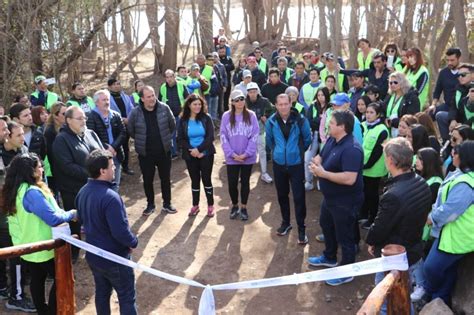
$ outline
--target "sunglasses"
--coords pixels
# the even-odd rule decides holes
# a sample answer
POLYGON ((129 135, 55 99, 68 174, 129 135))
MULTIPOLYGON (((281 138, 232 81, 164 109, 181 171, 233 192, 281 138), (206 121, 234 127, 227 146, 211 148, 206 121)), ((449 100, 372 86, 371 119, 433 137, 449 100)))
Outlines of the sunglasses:
POLYGON ((399 83, 398 81, 389 81, 389 85, 395 85, 399 83))
POLYGON ((397 52, 393 49, 387 49, 386 52, 389 53, 394 53, 397 52))
POLYGON ((463 72, 465 73, 459 73, 458 76, 461 77, 465 77, 469 75, 471 73, 467 72, 463 72))
POLYGON ((242 101, 246 100, 245 99, 244 97, 239 97, 232 100, 235 102, 242 101))

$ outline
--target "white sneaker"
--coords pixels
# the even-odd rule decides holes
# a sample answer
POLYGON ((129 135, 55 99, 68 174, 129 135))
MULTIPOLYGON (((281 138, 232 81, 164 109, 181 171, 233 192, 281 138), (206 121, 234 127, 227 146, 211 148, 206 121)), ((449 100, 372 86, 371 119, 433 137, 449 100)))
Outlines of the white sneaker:
POLYGON ((305 189, 306 191, 310 191, 314 189, 314 186, 312 182, 306 182, 305 185, 305 189))
POLYGON ((261 176, 261 180, 264 181, 264 182, 269 184, 272 183, 273 179, 271 177, 268 173, 263 173, 261 176))
POLYGON ((425 293, 425 289, 422 286, 416 285, 413 291, 410 296, 412 302, 417 302, 421 300, 425 293))

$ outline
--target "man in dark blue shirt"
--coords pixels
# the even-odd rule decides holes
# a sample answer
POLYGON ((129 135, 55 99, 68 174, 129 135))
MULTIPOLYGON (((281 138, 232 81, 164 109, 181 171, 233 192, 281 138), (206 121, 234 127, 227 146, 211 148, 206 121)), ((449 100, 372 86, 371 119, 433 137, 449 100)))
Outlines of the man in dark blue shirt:
MULTIPOLYGON (((321 256, 312 257, 308 258, 309 265, 333 267, 338 266, 337 257, 337 248, 339 243, 342 251, 341 265, 355 263, 356 242, 355 238, 358 237, 357 214, 363 202, 363 181, 362 177, 363 161, 363 151, 361 147, 352 135, 354 124, 354 115, 348 110, 334 112, 330 121, 330 136, 321 153, 313 159, 310 169, 314 175, 319 177, 320 187, 324 197, 321 207, 320 223, 324 236, 326 249, 321 256)), ((328 285, 337 286, 352 281, 354 277, 348 277, 325 281, 328 285)))
MULTIPOLYGON (((88 183, 82 187, 77 196, 76 202, 80 220, 84 227, 87 242, 104 250, 128 259, 133 248, 137 247, 138 239, 130 230, 124 204, 121 198, 113 189, 113 183, 115 168, 112 155, 109 151, 100 149, 92 152, 86 160, 86 166, 90 176, 88 183)), ((110 314, 110 300, 112 289, 116 290, 119 302, 121 314, 137 315, 134 272, 132 268, 115 263, 90 253, 86 253, 86 259, 92 271, 96 287, 95 292, 95 301, 97 314, 110 314)))

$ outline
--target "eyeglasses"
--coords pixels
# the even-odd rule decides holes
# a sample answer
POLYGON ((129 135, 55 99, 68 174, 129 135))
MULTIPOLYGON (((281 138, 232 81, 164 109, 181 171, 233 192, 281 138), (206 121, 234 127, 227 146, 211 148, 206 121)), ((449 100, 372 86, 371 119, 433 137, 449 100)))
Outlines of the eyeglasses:
POLYGON ((89 119, 85 116, 81 117, 79 117, 75 118, 77 117, 73 117, 71 118, 79 121, 86 121, 89 119))
POLYGON ((389 85, 396 85, 400 82, 397 81, 389 81, 389 85))
POLYGON ((464 73, 459 73, 458 76, 461 77, 465 77, 469 75, 471 73, 467 72, 462 72, 464 73))
POLYGON ((389 53, 394 53, 397 51, 393 49, 387 49, 386 52, 389 53))
POLYGON ((232 100, 235 102, 242 101, 246 100, 245 99, 244 97, 239 97, 232 100))

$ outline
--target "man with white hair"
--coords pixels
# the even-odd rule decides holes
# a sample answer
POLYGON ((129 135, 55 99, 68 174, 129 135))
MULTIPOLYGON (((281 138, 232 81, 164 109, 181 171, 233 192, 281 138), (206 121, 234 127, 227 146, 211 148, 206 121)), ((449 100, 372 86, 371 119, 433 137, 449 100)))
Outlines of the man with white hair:
POLYGON ((247 86, 247 91, 246 104, 248 109, 254 111, 256 115, 259 122, 259 128, 260 128, 258 145, 259 161, 261 169, 261 180, 266 183, 270 183, 273 181, 272 177, 268 174, 267 169, 267 158, 265 136, 265 125, 267 118, 271 116, 274 111, 274 107, 267 98, 261 96, 259 86, 254 82, 250 82, 247 86))
POLYGON ((89 113, 87 123, 86 122, 87 127, 95 132, 99 138, 104 148, 112 154, 115 167, 115 185, 113 189, 118 192, 121 178, 121 164, 124 157, 123 144, 127 137, 126 129, 121 118, 121 114, 110 109, 110 93, 106 90, 99 90, 94 93, 93 99, 96 107, 89 113))
POLYGON ((277 67, 280 72, 280 81, 284 83, 289 85, 290 78, 291 78, 294 73, 294 70, 289 68, 288 67, 288 62, 287 58, 283 57, 279 57, 277 60, 277 67))

